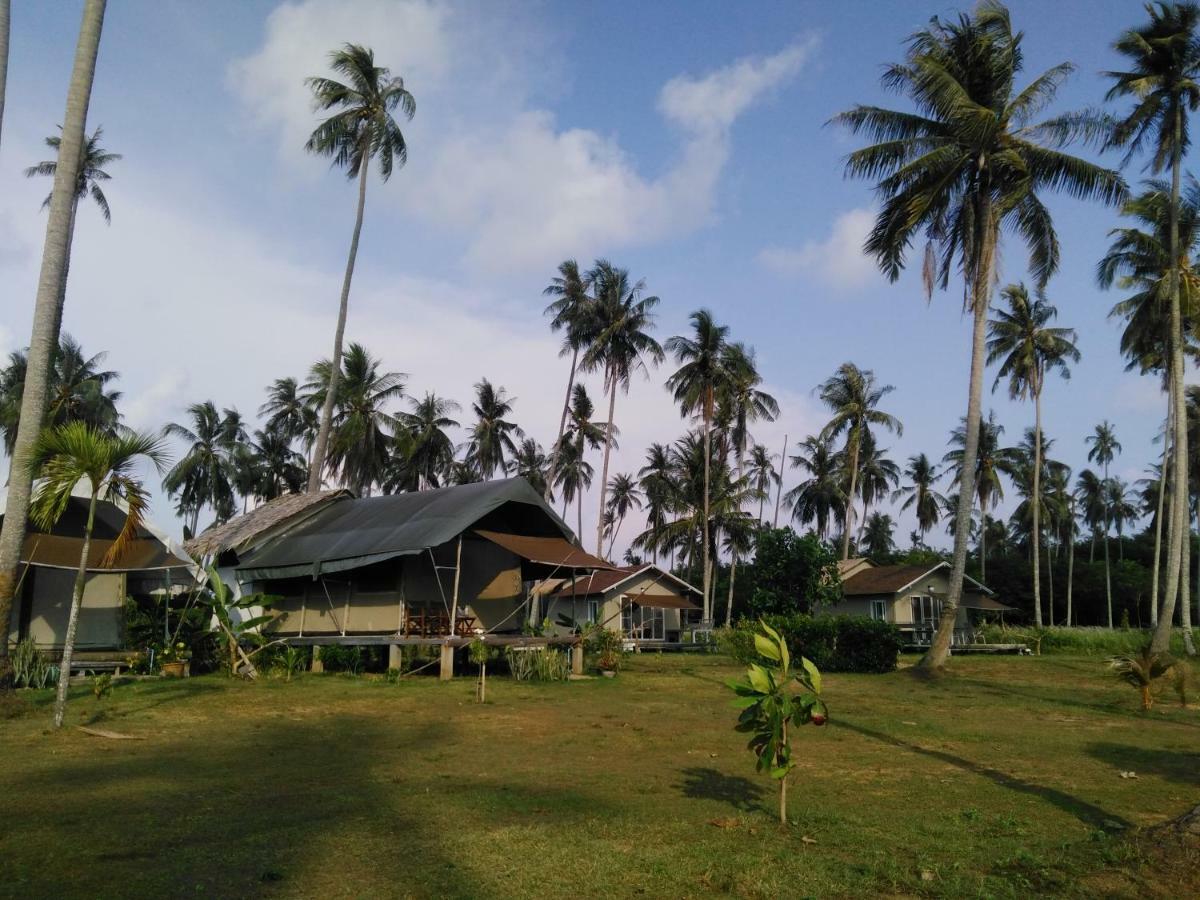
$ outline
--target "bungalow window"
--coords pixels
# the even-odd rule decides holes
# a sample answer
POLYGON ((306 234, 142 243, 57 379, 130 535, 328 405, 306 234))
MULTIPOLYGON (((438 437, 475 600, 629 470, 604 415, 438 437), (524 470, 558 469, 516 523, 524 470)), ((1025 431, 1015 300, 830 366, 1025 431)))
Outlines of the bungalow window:
POLYGON ((912 609, 912 620, 914 624, 932 624, 940 618, 943 602, 940 598, 935 598, 928 595, 920 595, 910 597, 912 609))
POLYGON ((586 620, 589 624, 593 624, 597 622, 599 615, 599 600, 589 600, 587 603, 586 620))
POLYGON ((886 621, 886 601, 881 599, 871 600, 870 616, 873 620, 882 621, 886 621))

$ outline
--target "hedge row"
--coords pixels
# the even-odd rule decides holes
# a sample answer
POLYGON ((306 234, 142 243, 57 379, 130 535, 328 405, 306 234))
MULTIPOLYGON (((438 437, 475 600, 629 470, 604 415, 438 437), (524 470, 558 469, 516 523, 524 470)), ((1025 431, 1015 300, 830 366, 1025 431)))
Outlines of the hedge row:
MULTIPOLYGON (((894 625, 860 616, 844 616, 790 614, 766 616, 762 619, 786 637, 791 655, 808 657, 821 671, 869 673, 885 673, 895 670, 902 642, 899 629, 894 625)), ((759 626, 757 620, 743 619, 734 626, 717 630, 717 639, 722 650, 744 665, 757 660, 752 637, 759 626)))
MULTIPOLYGON (((1006 626, 991 624, 980 627, 981 640, 990 643, 1025 643, 1031 650, 1040 649, 1041 654, 1055 654, 1091 656, 1137 655, 1150 641, 1153 633, 1151 629, 1109 628, 1096 626, 1080 627, 1051 627, 1039 629, 1029 626, 1006 626)), ((1176 628, 1171 637, 1171 652, 1177 655, 1184 655, 1183 630, 1176 628)), ((1200 645, 1200 629, 1193 629, 1194 641, 1200 645)))

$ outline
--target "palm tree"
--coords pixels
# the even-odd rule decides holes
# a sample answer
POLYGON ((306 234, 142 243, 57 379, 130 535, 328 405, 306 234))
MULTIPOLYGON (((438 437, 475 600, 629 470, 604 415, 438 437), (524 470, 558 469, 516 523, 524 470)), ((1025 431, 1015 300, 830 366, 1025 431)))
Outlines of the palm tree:
POLYGON ((267 400, 259 407, 258 414, 266 419, 266 429, 281 436, 289 442, 299 441, 307 452, 313 445, 318 424, 318 413, 302 393, 297 378, 286 377, 274 380, 267 390, 267 400))
POLYGON ((847 498, 841 471, 840 454, 834 451, 829 440, 820 436, 810 436, 798 444, 798 454, 791 456, 791 465, 804 471, 809 477, 788 492, 784 498, 792 509, 792 518, 804 525, 812 522, 816 524, 816 533, 823 540, 828 539, 831 521, 845 522, 847 498))
POLYGON ((674 355, 678 368, 666 381, 666 388, 671 390, 683 416, 699 416, 702 420, 705 445, 704 462, 705 466, 702 528, 703 532, 703 622, 712 623, 711 595, 709 579, 709 519, 711 464, 711 437, 718 393, 729 390, 730 374, 726 366, 726 354, 728 327, 717 325, 710 310, 700 309, 690 315, 694 337, 674 336, 665 341, 665 349, 674 355))
POLYGON ((849 559, 850 537, 854 522, 854 501, 858 494, 861 450, 872 425, 881 426, 900 436, 904 430, 898 418, 877 409, 879 402, 895 388, 890 385, 877 386, 873 371, 862 370, 852 363, 842 363, 835 373, 818 388, 819 397, 831 412, 832 417, 821 433, 821 439, 831 440, 844 433, 846 437, 845 454, 847 463, 846 516, 842 539, 842 560, 849 559))
MULTIPOLYGON (((63 122, 63 130, 43 249, 17 434, 12 451, 4 521, 0 529, 0 622, 9 622, 21 551, 24 546, 32 487, 32 464, 34 450, 42 430, 53 361, 62 314, 61 308, 77 180, 85 142, 85 129, 106 0, 85 0, 63 122)), ((0 665, 8 658, 8 641, 0 641, 0 665)))
POLYGON ((612 528, 607 555, 611 556, 619 530, 625 518, 631 510, 641 511, 644 496, 633 476, 629 474, 618 473, 610 481, 606 511, 612 521, 612 528))
POLYGON ((635 541, 635 545, 650 551, 656 564, 660 547, 663 529, 672 510, 676 491, 670 449, 661 443, 652 443, 645 453, 645 464, 638 472, 638 483, 644 497, 647 522, 646 539, 642 544, 635 541))
POLYGON ((865 431, 860 453, 858 495, 863 505, 863 523, 859 529, 859 542, 863 539, 863 529, 871 506, 877 502, 888 497, 899 483, 900 471, 895 462, 885 456, 886 449, 877 448, 874 435, 869 431, 865 431))
POLYGON ((607 430, 594 421, 595 407, 583 383, 576 383, 573 387, 567 427, 560 441, 565 447, 560 454, 563 466, 569 465, 573 471, 568 475, 561 472, 556 478, 564 489, 564 500, 575 499, 577 506, 577 527, 582 535, 582 494, 591 486, 593 469, 586 459, 587 449, 596 450, 603 446, 607 438, 607 430), (571 450, 566 450, 568 444, 571 450))
POLYGON ((886 559, 895 551, 894 532, 894 523, 890 515, 876 512, 868 516, 865 525, 862 541, 862 547, 868 557, 875 560, 886 559))
MULTIPOLYGON (((101 369, 106 353, 86 356, 80 344, 69 335, 62 335, 52 363, 45 419, 48 425, 64 424, 69 421, 82 421, 112 433, 121 418, 116 406, 122 393, 109 388, 119 376, 117 372, 101 369)), ((9 354, 9 365, 0 372, 0 433, 5 453, 11 456, 19 427, 22 395, 24 391, 27 368, 27 352, 15 351, 9 354)))
POLYGON ((584 457, 580 444, 570 439, 570 431, 564 437, 556 479, 556 485, 560 488, 563 501, 563 516, 565 520, 567 507, 572 502, 576 502, 577 514, 577 534, 582 534, 582 497, 592 484, 594 468, 584 457))
MULTIPOLYGON (((989 412, 987 419, 979 422, 979 433, 976 438, 975 471, 971 480, 975 494, 971 505, 978 503, 981 520, 986 521, 988 517, 988 510, 1003 500, 1002 474, 1013 478, 1018 462, 1018 454, 1014 449, 1000 447, 1000 438, 1005 428, 994 420, 994 412, 989 412)), ((965 463, 968 440, 966 420, 950 433, 949 444, 955 448, 945 454, 942 461, 949 465, 953 479, 962 484, 962 469, 965 463)), ((986 579, 987 540, 986 528, 981 531, 979 557, 982 581, 986 579)), ((957 527, 955 531, 957 543, 957 527)))
MULTIPOLYGON (((1167 260, 1179 261, 1179 221, 1183 156, 1190 144, 1187 116, 1200 107, 1200 7, 1188 1, 1145 6, 1150 22, 1122 33, 1113 48, 1127 60, 1128 70, 1107 73, 1113 82, 1107 94, 1107 101, 1133 100, 1133 108, 1113 126, 1108 144, 1127 148, 1127 161, 1149 142, 1153 148, 1148 168, 1157 175, 1169 167, 1171 179, 1167 234, 1167 260)), ((1186 535, 1190 533, 1189 496, 1187 472, 1188 449, 1184 389, 1184 334, 1179 263, 1167 267, 1165 289, 1169 312, 1167 336, 1169 392, 1173 411, 1173 436, 1171 446, 1175 461, 1168 521, 1166 577, 1162 613, 1150 648, 1156 653, 1168 650, 1179 580, 1188 576, 1182 568, 1186 535)))
POLYGON ((334 416, 325 457, 326 472, 336 476, 342 485, 361 495, 369 496, 374 485, 382 481, 393 451, 393 437, 402 427, 395 415, 387 411, 387 406, 404 397, 405 373, 392 371, 380 372, 381 363, 361 344, 352 342, 342 358, 340 374, 335 379, 333 363, 328 358, 312 365, 309 382, 305 385, 311 399, 324 405, 332 387, 334 397, 334 416))
POLYGON ((647 373, 646 361, 656 365, 665 357, 662 348, 649 333, 654 325, 653 309, 660 302, 657 296, 643 296, 645 288, 644 281, 631 282, 627 271, 613 266, 605 260, 599 260, 589 275, 595 294, 595 322, 592 342, 580 362, 587 372, 600 368, 604 374, 604 385, 609 393, 609 412, 606 425, 606 438, 601 478, 597 532, 597 554, 603 553, 603 515, 614 424, 616 394, 619 388, 627 394, 633 374, 639 371, 647 373))
POLYGON ((306 462, 303 456, 291 447, 291 436, 287 432, 268 426, 264 429, 256 431, 254 444, 257 480, 253 488, 254 497, 262 501, 268 501, 288 493, 297 493, 302 490, 307 480, 306 462))
POLYGON ((920 453, 910 457, 903 474, 908 481, 907 485, 893 492, 891 498, 893 502, 904 499, 900 508, 903 512, 912 508, 917 518, 919 536, 922 543, 930 530, 936 526, 942 515, 942 510, 948 508, 946 498, 933 487, 941 476, 935 464, 931 462, 926 454, 920 453))
POLYGON ((755 497, 760 501, 757 519, 760 525, 763 521, 764 505, 770 494, 772 486, 779 487, 781 477, 775 465, 778 456, 770 452, 764 445, 754 444, 744 466, 746 475, 755 497))
POLYGON ((524 432, 517 424, 504 418, 512 414, 516 398, 510 398, 503 387, 495 387, 485 378, 475 384, 476 399, 472 406, 477 421, 472 428, 468 450, 468 456, 484 480, 490 480, 497 470, 504 471, 506 467, 506 457, 515 457, 518 451, 515 439, 524 438, 524 432))
POLYGON ((220 522, 234 514, 234 491, 231 481, 232 473, 231 452, 237 441, 230 442, 229 410, 220 413, 210 400, 187 407, 191 426, 174 423, 166 425, 165 434, 181 439, 190 445, 172 469, 166 473, 162 485, 170 497, 180 493, 180 509, 189 517, 190 535, 197 534, 199 511, 207 504, 220 522))
MULTIPOLYGON (((1095 427, 1093 434, 1086 437, 1084 442, 1089 445, 1088 460, 1103 467, 1103 483, 1107 483, 1109 479, 1109 465, 1121 451, 1121 444, 1117 441, 1113 426, 1106 420, 1095 427)), ((1107 614, 1107 626, 1113 628, 1110 561, 1109 550, 1109 528, 1111 521, 1111 514, 1107 504, 1111 496, 1102 486, 1102 494, 1104 510, 1104 542, 1107 614)))
POLYGON ((1078 198, 1117 203, 1126 191, 1119 175, 1039 142, 1042 137, 1062 143, 1070 129, 1032 123, 1033 117, 1050 102, 1073 66, 1063 62, 1014 94, 1016 80, 1023 67, 1022 34, 1013 32, 1007 8, 990 1, 950 22, 937 17, 909 39, 905 62, 885 68, 883 86, 908 95, 916 111, 906 112, 858 105, 834 120, 876 142, 849 155, 845 169, 849 176, 876 179, 881 208, 865 247, 892 281, 899 277, 912 243, 922 231, 927 239, 923 270, 927 294, 938 284, 945 289, 953 269, 963 273, 965 308, 973 314, 972 347, 964 446, 950 587, 936 636, 921 666, 939 668, 947 659, 965 572, 982 408, 986 318, 993 287, 997 248, 1002 230, 1013 232, 1029 248, 1035 285, 1040 291, 1059 265, 1059 246, 1049 212, 1038 197, 1039 190, 1061 191, 1078 198))
POLYGON ((1007 380, 1010 399, 1032 399, 1035 407, 1034 452, 1032 463, 1032 502, 1031 506, 1032 572, 1035 625, 1042 626, 1040 576, 1041 459, 1042 433, 1041 397, 1047 373, 1057 372, 1066 380, 1070 374, 1068 362, 1078 362, 1081 357, 1074 343, 1074 329, 1052 327, 1048 323, 1057 316, 1057 309, 1042 296, 1031 301, 1027 290, 1022 283, 1008 285, 1001 293, 1009 309, 996 309, 996 318, 988 322, 987 360, 988 365, 1000 362, 1000 367, 993 385, 993 393, 1003 380, 1007 380))
POLYGON ((571 355, 571 364, 557 438, 552 448, 546 482, 546 498, 548 502, 555 481, 560 447, 568 418, 580 353, 589 347, 594 337, 594 299, 587 293, 590 287, 589 274, 581 274, 577 262, 569 258, 558 266, 558 274, 544 290, 542 294, 556 298, 546 307, 545 314, 551 316, 551 331, 564 331, 563 343, 560 355, 571 355))
POLYGON ((0 126, 2 126, 3 118, 9 50, 10 28, 10 0, 0 0, 0 126))
POLYGON ((1121 477, 1113 476, 1107 480, 1105 494, 1109 520, 1115 528, 1118 536, 1119 560, 1123 560, 1123 539, 1124 529, 1126 525, 1136 521, 1139 515, 1134 496, 1130 490, 1129 486, 1121 477))
POLYGON ((82 482, 88 491, 89 503, 82 548, 75 579, 61 662, 54 713, 54 726, 59 729, 63 722, 80 609, 85 586, 98 500, 122 501, 125 506, 125 522, 100 564, 106 568, 116 565, 131 548, 143 524, 143 516, 149 501, 146 491, 134 475, 135 464, 142 458, 149 460, 161 474, 166 458, 161 436, 128 432, 116 435, 105 434, 82 422, 71 422, 47 429, 36 444, 32 460, 32 473, 40 481, 31 506, 32 517, 39 527, 49 531, 66 511, 75 487, 82 482))
POLYGON ((453 462, 455 447, 446 429, 459 427, 460 423, 450 416, 462 409, 458 403, 450 399, 438 397, 434 392, 427 392, 423 399, 410 398, 411 412, 400 412, 398 419, 408 434, 409 444, 406 456, 406 462, 418 476, 418 489, 436 488, 440 486, 440 480, 453 462))
POLYGON ((358 178, 358 196, 356 216, 342 288, 330 371, 331 379, 324 400, 310 468, 308 492, 319 492, 332 428, 334 407, 341 370, 342 347, 348 308, 349 294, 363 221, 368 171, 372 160, 377 158, 380 177, 386 183, 397 163, 402 167, 408 158, 405 139, 392 114, 397 108, 411 121, 415 111, 415 99, 405 88, 402 77, 392 76, 389 69, 375 66, 373 50, 359 45, 347 44, 330 54, 331 69, 346 79, 347 83, 323 77, 313 77, 306 80, 319 110, 339 110, 321 122, 308 139, 305 150, 331 158, 333 166, 346 169, 347 178, 358 178))
POLYGON ((523 478, 541 494, 550 496, 550 503, 553 499, 547 484, 547 458, 541 446, 534 438, 526 437, 518 447, 512 459, 507 462, 506 469, 510 474, 523 478))

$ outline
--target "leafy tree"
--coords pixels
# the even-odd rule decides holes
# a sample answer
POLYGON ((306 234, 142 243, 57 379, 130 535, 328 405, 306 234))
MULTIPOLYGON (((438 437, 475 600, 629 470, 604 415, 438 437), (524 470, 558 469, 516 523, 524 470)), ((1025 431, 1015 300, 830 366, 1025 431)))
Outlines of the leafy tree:
POLYGON ((987 364, 1001 363, 992 391, 1007 379, 1010 399, 1032 399, 1035 407, 1035 434, 1032 467, 1032 577, 1036 626, 1043 625, 1040 589, 1041 489, 1041 441, 1042 427, 1041 398, 1047 373, 1056 372, 1069 379, 1069 362, 1078 362, 1081 357, 1074 343, 1075 333, 1073 329, 1053 327, 1048 323, 1057 316, 1057 309, 1042 296, 1031 300, 1024 284, 1010 284, 1001 293, 1009 308, 996 310, 996 318, 988 322, 987 364))
POLYGON ((267 389, 267 400, 259 407, 258 414, 265 419, 266 430, 290 442, 299 441, 307 453, 314 443, 318 422, 318 413, 307 397, 303 395, 297 379, 288 377, 276 379, 267 389))
MULTIPOLYGON (((1121 451, 1121 444, 1117 441, 1113 426, 1106 420, 1095 427, 1094 432, 1084 439, 1090 448, 1088 452, 1088 460, 1102 466, 1104 475, 1103 479, 1106 484, 1109 477, 1109 466, 1113 460, 1121 451)), ((1111 514, 1108 507, 1109 494, 1102 484, 1101 493, 1104 515, 1104 538, 1103 542, 1105 559, 1106 587, 1108 610, 1108 628, 1113 628, 1112 610, 1111 577, 1109 550, 1109 524, 1111 520, 1111 514)))
POLYGON ((32 464, 38 487, 31 505, 32 520, 48 532, 64 514, 77 484, 83 483, 89 498, 88 513, 79 563, 77 568, 63 649, 54 713, 54 726, 60 728, 63 722, 79 616, 89 562, 97 502, 101 499, 124 502, 126 517, 121 529, 101 562, 103 567, 113 567, 126 556, 143 525, 144 512, 149 502, 148 494, 134 475, 135 464, 142 458, 147 459, 161 472, 167 457, 160 436, 129 432, 113 435, 106 434, 85 423, 76 421, 47 429, 37 443, 32 464))
POLYGON ((810 476, 786 493, 785 499, 792 509, 792 518, 803 526, 815 522, 817 534, 823 541, 829 536, 830 521, 845 523, 846 493, 841 468, 841 455, 834 450, 829 439, 819 436, 810 436, 798 444, 799 452, 791 457, 792 467, 801 469, 810 476))
POLYGON ((813 533, 800 536, 791 528, 773 528, 763 527, 757 536, 752 591, 750 599, 750 614, 756 616, 810 611, 841 601, 841 584, 838 575, 836 554, 813 533))
POLYGON ((485 377, 475 384, 476 399, 472 406, 477 421, 472 428, 468 448, 468 457, 484 480, 489 480, 497 470, 505 471, 506 459, 518 455, 516 440, 524 437, 524 431, 516 424, 505 417, 512 415, 515 399, 509 397, 503 387, 495 387, 485 377))
POLYGON ((923 452, 909 458, 904 474, 908 481, 907 485, 893 492, 891 498, 893 502, 903 499, 900 509, 904 512, 912 508, 917 518, 919 535, 922 542, 929 531, 936 526, 941 517, 943 510, 948 509, 948 500, 934 488, 940 476, 937 468, 923 452))
POLYGON ((324 397, 310 466, 308 492, 320 491, 333 424, 334 405, 342 370, 342 350, 350 289, 363 222, 368 171, 372 160, 377 160, 380 177, 386 183, 396 164, 403 166, 407 158, 407 144, 393 114, 398 108, 409 121, 415 113, 415 100, 400 77, 392 76, 389 69, 376 66, 373 51, 360 45, 347 44, 330 54, 330 67, 346 82, 324 77, 311 77, 306 80, 318 109, 326 111, 338 110, 319 124, 306 142, 305 150, 332 159, 332 166, 345 169, 348 178, 358 178, 358 197, 356 215, 341 294, 330 370, 330 382, 324 397))
MULTIPOLYGON (((886 498, 899 482, 899 468, 895 463, 884 455, 886 450, 877 449, 874 435, 868 431, 864 435, 860 453, 858 493, 863 505, 864 524, 869 517, 868 513, 872 505, 878 501, 886 498)), ((860 542, 862 539, 862 526, 860 526, 860 542)))
POLYGON ((923 232, 926 238, 923 272, 927 293, 936 286, 947 287, 952 270, 963 274, 965 308, 973 314, 972 345, 966 421, 950 589, 936 637, 921 665, 936 668, 945 664, 965 573, 982 407, 986 319, 994 283, 996 253, 1002 231, 1008 230, 1029 247, 1035 286, 1040 291, 1058 267, 1060 249, 1049 212, 1037 194, 1044 190, 1115 204, 1124 199, 1125 187, 1119 175, 1048 145, 1066 140, 1070 131, 1054 122, 1038 125, 1032 118, 1052 101, 1059 85, 1074 68, 1067 62, 1054 67, 1017 92, 1015 85, 1024 63, 1021 32, 1013 32, 1007 8, 996 2, 986 2, 951 22, 937 17, 908 40, 905 62, 885 68, 883 86, 907 94, 915 109, 906 112, 859 104, 834 120, 875 142, 848 156, 847 175, 876 180, 881 209, 864 246, 891 280, 898 279, 913 241, 923 232))
MULTIPOLYGON (((515 455, 507 464, 507 471, 511 474, 524 478, 540 493, 548 493, 546 482, 546 456, 537 440, 527 436, 518 447, 515 455)), ((554 499, 551 494, 550 503, 554 499)))
POLYGON ((647 526, 645 533, 634 541, 634 545, 650 551, 656 564, 668 516, 674 510, 677 490, 674 482, 670 449, 661 443, 652 443, 646 452, 645 464, 638 472, 638 483, 644 497, 647 526))
MULTIPOLYGON (((1019 454, 1014 449, 1000 447, 1000 438, 1005 428, 994 420, 994 412, 989 412, 987 419, 979 421, 979 432, 975 440, 975 473, 971 479, 976 501, 979 507, 981 520, 986 521, 988 517, 988 510, 1003 500, 1002 474, 1012 477, 1016 469, 1019 454)), ((961 472, 966 457, 967 435, 967 425, 965 419, 951 434, 949 443, 954 448, 944 455, 943 463, 949 464, 953 479, 961 484, 963 479, 961 472)), ((981 533, 981 541, 979 551, 981 580, 986 580, 987 544, 985 528, 981 533)), ((957 517, 950 527, 957 529, 957 517)))
POLYGON ((771 453, 764 445, 756 444, 751 449, 750 455, 745 463, 746 476, 749 480, 752 487, 754 497, 759 503, 757 519, 761 525, 763 521, 764 504, 769 497, 772 487, 778 488, 781 482, 781 476, 775 465, 777 455, 771 453))
POLYGON ((870 514, 866 522, 862 544, 867 556, 873 560, 886 560, 895 552, 894 529, 894 523, 890 515, 877 512, 870 514))
POLYGON ((418 477, 418 489, 439 487, 444 476, 454 459, 455 446, 446 430, 459 427, 460 422, 450 416, 462 409, 458 403, 450 399, 439 397, 434 392, 427 392, 423 399, 409 398, 411 412, 402 412, 397 416, 407 435, 406 463, 418 477))
POLYGON ((234 490, 231 480, 233 471, 232 452, 244 435, 233 423, 234 412, 230 410, 219 411, 210 400, 187 407, 190 424, 168 423, 164 434, 184 440, 189 446, 177 463, 166 474, 162 482, 164 490, 172 497, 179 494, 179 512, 190 519, 190 534, 197 534, 199 512, 205 506, 211 507, 218 522, 223 521, 234 514, 234 490))
POLYGON ((795 764, 792 758, 790 726, 807 724, 824 725, 828 714, 826 705, 821 698, 821 675, 814 664, 802 656, 800 671, 793 671, 786 639, 764 622, 760 622, 761 632, 754 635, 756 652, 766 660, 766 664, 750 663, 744 682, 730 681, 727 685, 738 695, 733 706, 742 710, 736 730, 751 735, 747 748, 756 754, 756 771, 769 773, 780 785, 780 823, 787 825, 787 779, 795 764))

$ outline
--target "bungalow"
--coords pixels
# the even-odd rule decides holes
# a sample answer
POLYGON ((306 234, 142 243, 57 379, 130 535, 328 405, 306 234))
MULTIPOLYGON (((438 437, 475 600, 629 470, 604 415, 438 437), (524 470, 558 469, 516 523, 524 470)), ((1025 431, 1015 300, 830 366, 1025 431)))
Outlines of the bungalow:
MULTIPOLYGON (((831 614, 863 615, 896 624, 908 644, 927 647, 937 626, 949 588, 950 564, 944 561, 933 564, 876 566, 868 560, 859 558, 839 562, 839 574, 842 580, 843 600, 828 609, 831 614)), ((964 580, 964 589, 957 613, 953 644, 966 644, 974 641, 974 627, 983 612, 1002 614, 1013 609, 997 601, 989 588, 968 576, 964 580)))
POLYGON ((583 624, 599 623, 607 628, 620 631, 626 638, 640 644, 679 641, 682 628, 681 611, 701 608, 692 598, 700 597, 700 590, 653 564, 635 566, 597 571, 569 580, 547 597, 547 615, 560 629, 565 627, 564 622, 583 624))
POLYGON ((443 646, 443 674, 448 677, 453 649, 480 635, 496 643, 503 634, 516 641, 538 596, 534 588, 542 580, 613 568, 608 563, 579 549, 569 528, 524 479, 517 478, 362 499, 344 491, 280 498, 203 534, 187 547, 216 561, 221 570, 232 575, 242 593, 261 592, 275 596, 265 630, 292 643, 388 644, 397 660, 400 646, 419 644, 443 646))
MULTIPOLYGON (((125 525, 126 515, 123 505, 98 500, 75 643, 79 651, 105 651, 123 648, 125 636, 125 601, 128 596, 146 601, 185 589, 194 583, 194 565, 185 553, 151 523, 144 523, 128 552, 117 566, 104 566, 102 560, 125 525)), ((30 521, 22 551, 16 592, 6 633, 10 646, 31 637, 40 650, 62 650, 84 538, 90 498, 78 493, 70 498, 65 512, 50 530, 43 530, 30 521)), ((7 493, 0 490, 0 524, 3 520, 7 493)))

